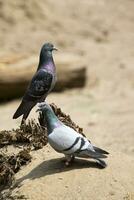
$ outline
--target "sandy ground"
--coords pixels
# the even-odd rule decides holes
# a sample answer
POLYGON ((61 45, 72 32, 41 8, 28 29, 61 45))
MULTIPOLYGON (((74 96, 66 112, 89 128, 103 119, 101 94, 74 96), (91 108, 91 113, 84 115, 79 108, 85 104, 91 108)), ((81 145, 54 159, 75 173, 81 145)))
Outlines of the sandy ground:
MULTIPOLYGON (((110 98, 106 97, 106 98, 99 95, 93 90, 92 92, 85 89, 81 91, 77 90, 69 91, 62 94, 51 94, 48 99, 48 102, 54 102, 63 109, 63 111, 70 114, 73 120, 83 127, 86 135, 94 144, 107 150, 110 152, 109 158, 107 159, 108 167, 105 169, 99 169, 95 163, 91 161, 81 160, 76 160, 72 167, 66 168, 65 167, 61 159, 62 155, 57 153, 48 145, 41 150, 32 153, 33 158, 31 163, 24 167, 22 169, 16 176, 18 187, 13 191, 13 195, 22 194, 26 196, 29 200, 34 199, 40 200, 47 199, 98 199, 96 200, 107 199, 134 199, 134 153, 133 118, 134 113, 133 108, 133 99, 129 98, 122 99, 113 94, 110 98)), ((5 106, 1 106, 0 115, 5 114, 1 124, 3 128, 16 127, 20 124, 20 120, 15 121, 10 119, 14 110, 19 103, 19 101, 14 101, 5 106)), ((34 110, 33 110, 31 115, 36 118, 34 110)))
MULTIPOLYGON (((33 22, 28 20, 27 39, 21 31, 19 24, 13 24, 12 31, 16 30, 16 34, 22 39, 17 43, 14 42, 18 39, 11 37, 8 31, 10 27, 6 26, 6 37, 9 42, 5 43, 1 39, 1 43, 5 44, 5 51, 12 49, 31 50, 36 51, 42 42, 47 38, 54 41, 57 34, 56 41, 60 48, 82 55, 88 69, 87 80, 87 84, 84 89, 68 91, 60 94, 52 93, 48 98, 48 102, 53 102, 62 108, 62 110, 71 115, 71 118, 83 128, 86 135, 94 144, 107 150, 111 153, 107 159, 108 167, 104 170, 97 168, 95 163, 83 160, 77 160, 72 167, 65 168, 61 160, 62 155, 58 154, 52 149, 48 145, 42 149, 32 153, 33 161, 16 174, 16 178, 19 185, 13 192, 13 194, 23 194, 30 200, 42 200, 46 199, 51 200, 61 199, 74 200, 130 200, 134 200, 134 128, 133 124, 134 114, 134 34, 134 26, 133 24, 134 16, 133 12, 134 4, 132 0, 124 1, 95 1, 95 3, 86 0, 82 1, 68 1, 68 4, 63 1, 46 1, 46 7, 42 7, 41 18, 36 12, 37 27, 32 36, 31 34, 35 27, 33 22), (46 15, 46 19, 50 22, 51 26, 47 23, 42 23, 43 15, 46 15), (50 16, 51 6, 52 4, 54 12, 50 16), (33 47, 29 47, 28 41, 33 43, 33 47), (59 35, 59 26, 61 31, 61 35, 59 35), (47 12, 43 12, 46 8, 47 12), (54 14, 57 18, 53 18, 54 14)), ((21 119, 15 120, 10 119, 19 104, 20 100, 14 101, 0 105, 0 129, 8 129, 17 127, 21 119)), ((24 13, 20 11, 19 19, 21 23, 24 13)), ((27 13, 39 11, 39 9, 32 11, 29 6, 27 13)), ((15 14, 12 18, 13 21, 18 20, 15 14)), ((34 117, 36 108, 32 111, 31 116, 34 117)), ((39 0, 41 6, 43 0, 39 0)), ((0 37, 4 36, 1 33, 0 37)), ((3 21, 2 26, 5 25, 3 21)))

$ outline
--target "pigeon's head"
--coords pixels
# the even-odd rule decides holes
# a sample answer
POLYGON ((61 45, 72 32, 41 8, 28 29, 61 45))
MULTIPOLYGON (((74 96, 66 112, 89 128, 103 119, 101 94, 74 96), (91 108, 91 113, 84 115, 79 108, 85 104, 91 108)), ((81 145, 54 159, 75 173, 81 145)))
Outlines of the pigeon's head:
POLYGON ((45 102, 41 102, 43 103, 38 103, 38 107, 37 112, 40 111, 43 113, 44 113, 49 110, 52 110, 51 106, 45 102))
POLYGON ((46 52, 52 52, 53 50, 57 50, 52 43, 45 43, 42 48, 41 51, 46 52))
POLYGON ((41 126, 44 127, 46 124, 46 113, 47 111, 52 112, 49 110, 53 110, 52 109, 50 105, 45 103, 46 102, 44 102, 36 104, 38 105, 38 108, 36 112, 39 112, 39 116, 38 119, 41 126))
POLYGON ((41 103, 36 104, 38 105, 38 108, 36 112, 39 112, 39 116, 38 119, 41 126, 44 126, 46 124, 47 114, 51 115, 49 114, 54 112, 53 111, 50 105, 45 103, 46 102, 43 102, 41 103))

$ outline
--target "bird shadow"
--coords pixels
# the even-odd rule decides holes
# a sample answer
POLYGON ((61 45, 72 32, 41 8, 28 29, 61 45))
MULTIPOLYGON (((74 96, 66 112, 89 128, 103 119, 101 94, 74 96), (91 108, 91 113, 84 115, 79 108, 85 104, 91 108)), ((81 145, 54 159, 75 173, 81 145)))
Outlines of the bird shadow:
POLYGON ((51 175, 58 173, 66 172, 67 171, 79 169, 86 168, 95 168, 102 169, 102 168, 99 164, 95 162, 82 159, 75 159, 75 160, 70 166, 66 167, 63 158, 55 158, 57 159, 53 159, 45 161, 44 161, 33 169, 33 170, 26 175, 21 178, 17 180, 16 185, 18 185, 23 182, 23 181, 27 179, 31 179, 31 180, 46 176, 51 175))

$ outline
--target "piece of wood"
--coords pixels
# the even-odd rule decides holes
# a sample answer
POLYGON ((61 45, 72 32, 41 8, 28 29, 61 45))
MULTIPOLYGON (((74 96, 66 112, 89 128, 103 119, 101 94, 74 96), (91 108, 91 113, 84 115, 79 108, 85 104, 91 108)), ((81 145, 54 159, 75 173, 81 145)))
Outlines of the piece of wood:
MULTIPOLYGON (((33 55, 32 56, 22 55, 13 55, 9 56, 9 54, 7 57, 0 59, 0 101, 19 97, 23 95, 25 90, 28 85, 28 84, 36 70, 38 64, 38 60, 37 56, 33 55)), ((57 69, 57 82, 55 87, 53 91, 59 91, 59 92, 69 88, 74 88, 83 87, 85 86, 86 78, 86 68, 83 64, 81 60, 78 56, 67 54, 61 54, 57 56, 55 56, 55 61, 57 69)))

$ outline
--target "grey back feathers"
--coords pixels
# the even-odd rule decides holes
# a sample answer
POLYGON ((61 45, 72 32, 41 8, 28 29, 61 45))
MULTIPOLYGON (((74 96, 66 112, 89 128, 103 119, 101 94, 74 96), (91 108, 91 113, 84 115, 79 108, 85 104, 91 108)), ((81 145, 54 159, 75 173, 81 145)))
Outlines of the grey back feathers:
POLYGON ((22 115, 24 120, 27 118, 31 110, 36 104, 36 103, 44 101, 49 93, 53 88, 55 84, 56 80, 56 70, 52 55, 52 51, 55 50, 54 45, 50 43, 45 43, 41 49, 39 63, 37 70, 37 71, 33 77, 24 95, 21 103, 14 115, 13 118, 15 119, 22 115))

